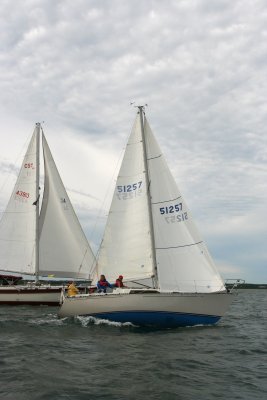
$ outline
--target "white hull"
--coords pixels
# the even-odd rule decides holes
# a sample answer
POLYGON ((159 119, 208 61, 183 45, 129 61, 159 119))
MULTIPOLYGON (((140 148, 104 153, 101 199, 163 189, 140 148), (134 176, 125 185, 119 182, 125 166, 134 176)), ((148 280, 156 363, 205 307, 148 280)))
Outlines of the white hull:
POLYGON ((202 324, 214 324, 224 315, 234 298, 233 293, 210 293, 206 294, 190 293, 162 293, 150 291, 136 291, 138 292, 124 290, 117 293, 112 293, 105 295, 99 294, 95 294, 72 297, 73 298, 66 297, 60 309, 59 314, 60 317, 65 317, 81 315, 90 316, 121 322, 130 322, 137 325, 144 325, 166 327, 186 326, 202 324))
POLYGON ((31 285, 17 285, 15 286, 0 286, 0 305, 4 304, 9 305, 59 305, 62 286, 47 286, 43 285, 39 286, 31 285))

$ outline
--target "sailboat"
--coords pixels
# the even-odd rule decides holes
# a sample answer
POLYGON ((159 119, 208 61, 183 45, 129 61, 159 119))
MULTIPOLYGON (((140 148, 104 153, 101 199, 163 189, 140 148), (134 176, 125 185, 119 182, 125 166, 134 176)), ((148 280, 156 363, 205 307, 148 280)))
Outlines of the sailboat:
POLYGON ((117 180, 95 271, 94 284, 100 274, 104 274, 109 282, 113 282, 121 273, 128 287, 114 289, 105 295, 97 293, 82 295, 71 298, 62 295, 59 316, 64 317, 80 315, 89 316, 120 322, 130 322, 136 325, 144 325, 162 327, 192 326, 198 324, 214 324, 224 315, 233 300, 233 293, 228 291, 193 221, 192 216, 178 188, 146 118, 144 106, 138 106, 138 111, 132 131, 128 141, 117 180))
POLYGON ((95 258, 73 208, 58 171, 45 137, 41 124, 37 123, 24 158, 16 183, 5 211, 0 222, 0 270, 5 272, 9 275, 1 275, 5 284, 0 286, 0 304, 40 304, 55 305, 59 303, 62 284, 55 286, 48 284, 40 284, 40 277, 54 277, 51 279, 72 279, 88 280, 95 258), (43 196, 40 195, 40 141, 42 135, 44 170, 44 187, 43 196), (18 275, 22 275, 35 278, 27 284, 19 284, 18 275), (41 196, 42 202, 40 211, 41 196))

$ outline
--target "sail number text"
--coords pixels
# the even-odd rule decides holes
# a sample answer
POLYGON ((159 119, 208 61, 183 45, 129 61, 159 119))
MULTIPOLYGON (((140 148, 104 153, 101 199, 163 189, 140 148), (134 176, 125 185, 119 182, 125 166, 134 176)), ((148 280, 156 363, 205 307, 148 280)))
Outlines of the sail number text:
POLYGON ((183 207, 182 203, 176 203, 178 204, 161 207, 159 208, 160 214, 165 215, 165 220, 168 224, 171 223, 180 222, 184 221, 188 219, 188 215, 187 212, 183 212, 183 207), (174 214, 175 215, 166 216, 170 214, 174 214))
POLYGON ((130 192, 135 191, 135 190, 140 188, 142 184, 142 181, 137 182, 139 183, 128 184, 130 185, 117 186, 117 189, 119 193, 124 192, 130 192))
POLYGON ((172 205, 164 207, 162 207, 159 209, 161 214, 169 214, 182 211, 182 203, 180 203, 178 204, 172 205))
POLYGON ((142 191, 142 181, 140 181, 135 183, 126 185, 121 185, 117 186, 117 192, 116 194, 119 200, 125 200, 134 198, 141 195, 142 191))
POLYGON ((24 198, 29 198, 30 197, 29 193, 22 191, 18 191, 17 190, 16 195, 24 198))
POLYGON ((172 216, 166 217, 165 216, 165 220, 168 224, 170 223, 181 222, 187 220, 188 220, 188 216, 187 212, 184 212, 184 213, 172 216))
POLYGON ((24 168, 29 169, 34 169, 34 164, 32 163, 25 163, 24 166, 24 168))

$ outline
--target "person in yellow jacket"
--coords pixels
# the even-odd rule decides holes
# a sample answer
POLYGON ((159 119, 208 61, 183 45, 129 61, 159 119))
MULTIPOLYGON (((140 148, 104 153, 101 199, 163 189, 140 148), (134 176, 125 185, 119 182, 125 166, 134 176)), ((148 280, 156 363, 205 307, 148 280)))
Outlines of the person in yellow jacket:
POLYGON ((78 294, 79 292, 78 288, 76 286, 74 281, 73 281, 71 282, 70 282, 67 288, 67 293, 69 297, 72 297, 78 294))

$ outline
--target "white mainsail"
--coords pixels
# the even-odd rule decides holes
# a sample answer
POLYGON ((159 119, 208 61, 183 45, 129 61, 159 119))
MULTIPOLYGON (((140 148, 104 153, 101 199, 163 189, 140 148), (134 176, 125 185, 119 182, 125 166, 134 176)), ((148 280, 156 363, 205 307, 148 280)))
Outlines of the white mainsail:
POLYGON ((137 115, 127 146, 119 174, 99 255, 97 273, 104 273, 111 282, 120 274, 124 275, 124 280, 138 280, 156 276, 155 281, 161 291, 196 292, 216 292, 225 290, 224 284, 206 247, 196 228, 188 209, 173 178, 145 117, 143 127, 145 140, 142 140, 142 130, 141 119, 143 115, 137 115), (147 158, 144 162, 144 153, 147 158))
POLYGON ((84 278, 88 278, 91 271, 94 265, 94 256, 82 229, 70 201, 61 179, 44 135, 42 133, 42 137, 45 171, 45 186, 40 217, 40 257, 39 274, 46 275, 52 274, 58 277, 84 278))
POLYGON ((34 131, 20 170, 15 186, 5 211, 0 222, 0 270, 20 273, 33 274, 35 271, 35 238, 36 220, 35 216, 36 210, 36 205, 32 204, 36 201, 37 169, 37 134, 39 134, 39 126, 37 125, 34 131))

